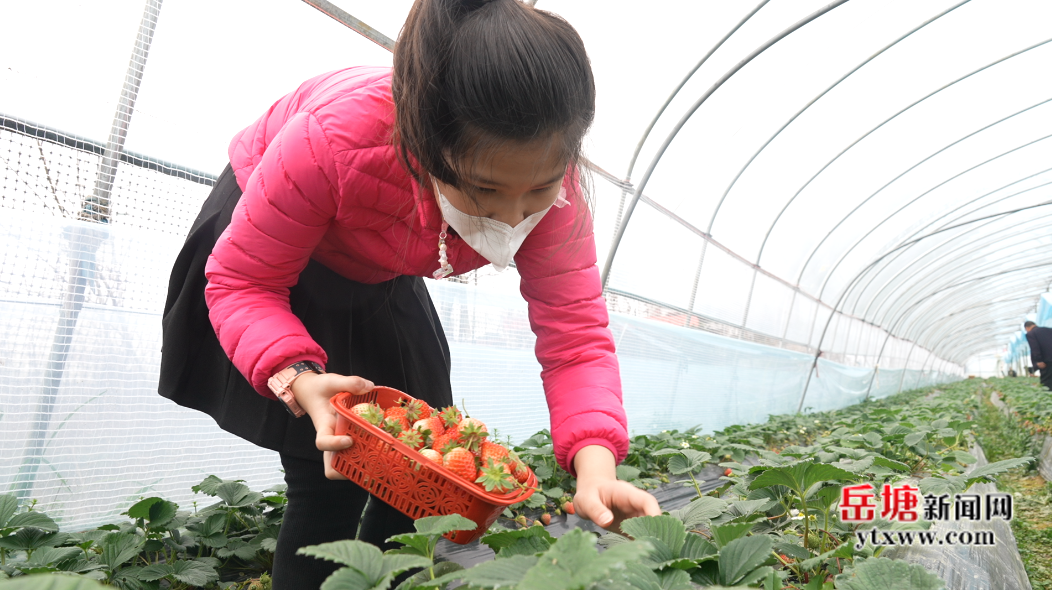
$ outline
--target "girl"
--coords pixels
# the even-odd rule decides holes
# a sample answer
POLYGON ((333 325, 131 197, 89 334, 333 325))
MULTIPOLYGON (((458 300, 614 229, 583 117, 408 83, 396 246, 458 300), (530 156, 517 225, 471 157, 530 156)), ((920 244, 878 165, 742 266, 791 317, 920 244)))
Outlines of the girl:
POLYGON ((514 0, 417 0, 400 35, 392 69, 357 67, 318 76, 285 97, 231 141, 230 162, 205 203, 174 268, 165 313, 160 393, 181 404, 208 412, 221 427, 263 447, 278 451, 284 468, 288 500, 273 567, 275 588, 317 588, 336 566, 294 553, 301 546, 355 537, 382 547, 390 536, 412 530, 412 521, 376 499, 366 504, 368 494, 330 468, 330 453, 354 444, 348 437, 334 437, 335 416, 327 400, 340 391, 366 392, 376 383, 400 389, 437 407, 452 405, 449 349, 422 277, 464 273, 490 263, 500 270, 515 260, 534 332, 558 462, 577 477, 576 513, 605 528, 616 528, 625 517, 661 514, 655 498, 615 478, 615 467, 629 448, 617 363, 600 286, 591 221, 578 170, 582 140, 594 115, 594 84, 587 56, 578 33, 560 18, 514 0))

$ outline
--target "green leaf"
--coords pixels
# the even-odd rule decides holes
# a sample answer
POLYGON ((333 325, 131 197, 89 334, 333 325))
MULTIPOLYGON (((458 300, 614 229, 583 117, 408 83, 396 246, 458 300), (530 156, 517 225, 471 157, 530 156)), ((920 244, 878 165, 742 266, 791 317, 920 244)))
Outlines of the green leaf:
POLYGON ((151 528, 160 528, 171 523, 176 516, 178 511, 178 505, 165 499, 160 502, 156 503, 150 507, 148 520, 150 524, 151 528))
POLYGON ((469 569, 448 573, 436 578, 432 583, 440 583, 444 584, 456 580, 460 580, 474 588, 492 589, 513 587, 519 584, 530 569, 537 564, 539 557, 519 555, 504 559, 484 562, 469 569))
POLYGON ((510 530, 486 535, 481 538, 480 542, 488 546, 495 552, 499 553, 503 548, 511 546, 519 540, 524 538, 537 537, 544 539, 550 545, 555 544, 556 540, 544 527, 527 527, 524 529, 510 530))
POLYGON ((447 574, 463 570, 463 567, 459 563, 448 561, 435 563, 433 567, 424 569, 424 570, 415 574, 400 584, 396 590, 412 590, 436 587, 434 588, 445 587, 444 583, 440 584, 433 580, 432 576, 436 579, 447 574))
POLYGON ((98 560, 106 566, 107 571, 113 571, 139 554, 143 542, 142 538, 137 535, 126 533, 110 533, 103 538, 101 542, 102 552, 98 560))
POLYGON ((711 527, 712 537, 713 542, 721 549, 725 547, 731 542, 747 535, 754 525, 751 523, 736 523, 711 527))
POLYGON ((631 481, 636 479, 640 476, 641 470, 632 466, 622 464, 616 467, 616 479, 624 481, 631 481))
POLYGON ((30 551, 45 547, 51 547, 59 544, 62 538, 58 538, 58 533, 51 533, 35 528, 23 528, 18 530, 12 535, 0 538, 0 548, 16 551, 30 551))
POLYGON ((227 482, 220 485, 216 488, 216 495, 227 505, 235 508, 247 506, 255 503, 259 501, 263 498, 262 494, 251 490, 244 484, 240 482, 227 482))
POLYGON ((112 590, 111 586, 106 586, 90 578, 58 574, 41 574, 39 575, 22 576, 9 580, 4 580, 0 585, 3 590, 112 590))
POLYGON ((418 533, 424 534, 441 536, 449 532, 462 530, 467 531, 478 529, 478 523, 457 514, 427 517, 416 520, 414 524, 418 533))
POLYGON ((303 547, 297 550, 297 555, 306 555, 342 564, 354 568, 360 572, 369 580, 374 583, 381 577, 383 556, 380 549, 371 544, 356 540, 342 540, 338 541, 303 547))
POLYGON ((727 509, 728 504, 726 501, 710 496, 699 497, 683 508, 670 511, 670 515, 682 521, 687 530, 692 530, 696 528, 700 525, 708 525, 710 520, 720 515, 727 509))
POLYGON ((433 562, 425 557, 411 555, 384 555, 382 560, 381 577, 386 576, 390 574, 397 575, 405 571, 416 568, 424 568, 433 566, 433 562))
POLYGON ((217 494, 218 487, 224 483, 224 481, 213 475, 209 475, 199 484, 191 487, 192 491, 196 493, 203 493, 210 496, 216 496, 217 494))
POLYGON ((711 460, 711 455, 706 452, 698 451, 691 449, 663 449, 654 453, 655 456, 666 455, 672 455, 668 461, 669 472, 675 475, 687 473, 694 473, 703 468, 705 464, 711 460))
POLYGON ((138 579, 145 581, 154 581, 164 579, 174 574, 174 569, 172 565, 165 563, 159 563, 146 566, 140 570, 137 575, 138 579))
POLYGON ((218 512, 210 515, 202 521, 188 525, 188 529, 197 533, 202 536, 207 537, 224 531, 227 517, 224 513, 218 512))
POLYGON ((1033 461, 1033 457, 1023 457, 1003 460, 977 467, 966 474, 968 488, 973 483, 980 481, 993 481, 993 476, 1003 473, 1011 469, 1027 465, 1033 461))
POLYGON ((777 485, 782 485, 791 489, 804 500, 817 489, 816 485, 826 481, 853 480, 856 475, 832 465, 804 461, 791 466, 771 468, 760 474, 749 486, 750 490, 777 485))
MULTIPOLYGON (((545 553, 552 545, 545 538, 538 536, 531 536, 518 539, 510 545, 501 548, 497 554, 497 558, 505 558, 517 555, 537 555, 545 553)), ((542 528, 540 527, 527 527, 530 528, 542 528)))
POLYGON ((977 458, 973 455, 963 450, 955 450, 950 454, 948 458, 958 463, 969 465, 977 462, 977 458))
POLYGON ((171 576, 176 580, 191 586, 203 587, 219 580, 219 575, 214 569, 203 563, 196 561, 177 560, 171 564, 172 572, 171 576))
POLYGON ((149 519, 150 515, 150 507, 157 502, 163 502, 162 498, 156 497, 151 497, 141 500, 130 507, 126 514, 133 519, 149 519))
POLYGON ((567 590, 586 587, 606 577, 611 570, 623 569, 627 562, 638 561, 653 549, 650 544, 638 541, 614 546, 599 554, 595 546, 595 537, 579 529, 575 529, 565 535, 546 553, 538 559, 537 564, 526 573, 518 587, 519 590, 567 590))
POLYGON ((659 587, 663 590, 693 590, 693 586, 690 581, 690 575, 685 571, 678 569, 669 569, 658 573, 659 583, 659 587))
POLYGON ((0 529, 8 527, 7 526, 8 521, 18 508, 18 501, 15 495, 9 494, 4 495, 0 495, 0 529))
POLYGON ((554 499, 558 499, 565 495, 566 492, 560 487, 552 487, 545 490, 544 493, 547 496, 554 499))
POLYGON ((701 535, 693 533, 688 533, 682 549, 681 548, 680 557, 692 560, 697 560, 717 554, 719 550, 714 544, 701 535))
POLYGON ((902 472, 909 472, 911 468, 907 464, 887 458, 882 455, 876 454, 878 455, 873 455, 874 463, 875 465, 902 472))
POLYGON ((773 544, 771 537, 767 535, 759 535, 736 539, 726 544, 721 550, 718 562, 720 571, 720 583, 727 585, 735 585, 767 560, 771 551, 773 544))
POLYGON ((918 483, 918 487, 922 495, 935 494, 933 495, 952 494, 963 492, 967 486, 967 479, 963 476, 947 476, 934 476, 921 479, 918 483))
POLYGON ((622 532, 632 537, 653 537, 662 541, 670 550, 673 557, 679 557, 686 537, 686 532, 683 522, 673 516, 664 515, 660 516, 645 516, 628 519, 622 522, 621 527, 622 532))
POLYGON ((215 554, 220 558, 225 559, 234 556, 246 561, 253 558, 259 550, 259 546, 254 544, 248 543, 241 539, 233 538, 228 540, 224 547, 218 550, 215 554))
POLYGON ((432 543, 437 540, 435 536, 426 535, 418 533, 408 533, 391 537, 385 541, 390 542, 401 543, 403 547, 390 550, 386 553, 393 554, 417 555, 425 557, 430 557, 433 547, 432 543))
POLYGON ((925 439, 928 432, 926 431, 916 431, 910 433, 905 436, 903 440, 904 444, 908 446, 912 446, 916 445, 920 442, 925 439))
POLYGON ((803 560, 811 558, 812 556, 811 552, 799 545, 794 543, 780 542, 776 542, 774 545, 774 550, 779 553, 783 554, 798 560, 803 560))
POLYGON ((320 586, 320 590, 385 590, 390 583, 390 578, 386 579, 386 584, 382 583, 385 580, 373 580, 369 579, 356 569, 350 568, 341 568, 329 576, 320 586))
POLYGON ((946 584, 937 576, 929 572, 921 565, 883 558, 873 558, 856 565, 852 573, 837 576, 835 586, 837 590, 941 590, 946 584))
POLYGON ((57 532, 59 529, 58 525, 49 517, 45 514, 40 512, 33 511, 17 514, 10 518, 6 526, 11 528, 16 527, 30 527, 39 529, 50 532, 57 532))

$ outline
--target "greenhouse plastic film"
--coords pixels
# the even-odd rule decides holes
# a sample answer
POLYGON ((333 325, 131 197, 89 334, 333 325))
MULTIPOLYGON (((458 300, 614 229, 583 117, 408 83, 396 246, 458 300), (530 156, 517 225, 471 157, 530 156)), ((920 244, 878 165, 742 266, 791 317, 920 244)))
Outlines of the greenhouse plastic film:
MULTIPOLYGON (((992 531, 996 542, 995 546, 959 545, 922 546, 917 545, 889 548, 882 556, 920 564, 946 582, 946 590, 1031 590, 1031 585, 1020 556, 1009 521, 996 518, 991 520, 979 520, 938 521, 932 524, 932 530, 936 530, 942 539, 950 531, 992 531)), ((980 483, 972 486, 967 493, 984 495, 997 492, 996 485, 988 483, 980 483)), ((975 446, 970 451, 978 460, 971 468, 988 464, 981 447, 975 446)))

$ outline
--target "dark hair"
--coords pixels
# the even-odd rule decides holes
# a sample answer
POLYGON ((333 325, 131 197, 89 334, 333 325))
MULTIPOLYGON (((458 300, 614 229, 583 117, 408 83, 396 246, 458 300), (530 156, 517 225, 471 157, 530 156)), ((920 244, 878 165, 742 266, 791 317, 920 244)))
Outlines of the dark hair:
POLYGON ((1028 328, 1032 326, 1036 326, 1035 322, 1031 321, 1026 321, 1024 324, 1024 328, 1028 328))
POLYGON ((395 140, 402 162, 419 182, 425 173, 474 197, 470 183, 466 183, 464 163, 480 157, 502 143, 555 139, 553 147, 569 162, 580 162, 581 143, 594 117, 595 89, 590 64, 580 36, 564 19, 516 0, 416 0, 395 46, 392 91, 396 112, 395 140))

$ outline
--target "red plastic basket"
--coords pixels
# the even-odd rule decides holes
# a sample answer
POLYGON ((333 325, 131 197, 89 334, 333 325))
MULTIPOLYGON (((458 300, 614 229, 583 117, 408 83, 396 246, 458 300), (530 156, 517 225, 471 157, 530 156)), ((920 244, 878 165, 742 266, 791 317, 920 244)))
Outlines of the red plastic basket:
POLYGON ((431 516, 458 514, 476 522, 479 526, 473 531, 455 531, 445 536, 455 543, 466 544, 482 536, 507 506, 524 500, 531 496, 538 482, 531 469, 526 484, 529 488, 505 494, 492 494, 475 485, 471 484, 350 412, 352 406, 365 402, 373 402, 385 409, 398 404, 402 400, 414 400, 411 396, 389 387, 376 387, 373 391, 359 396, 341 392, 329 400, 337 412, 336 435, 349 434, 355 443, 351 447, 333 454, 332 467, 339 472, 374 495, 413 519, 431 516))

